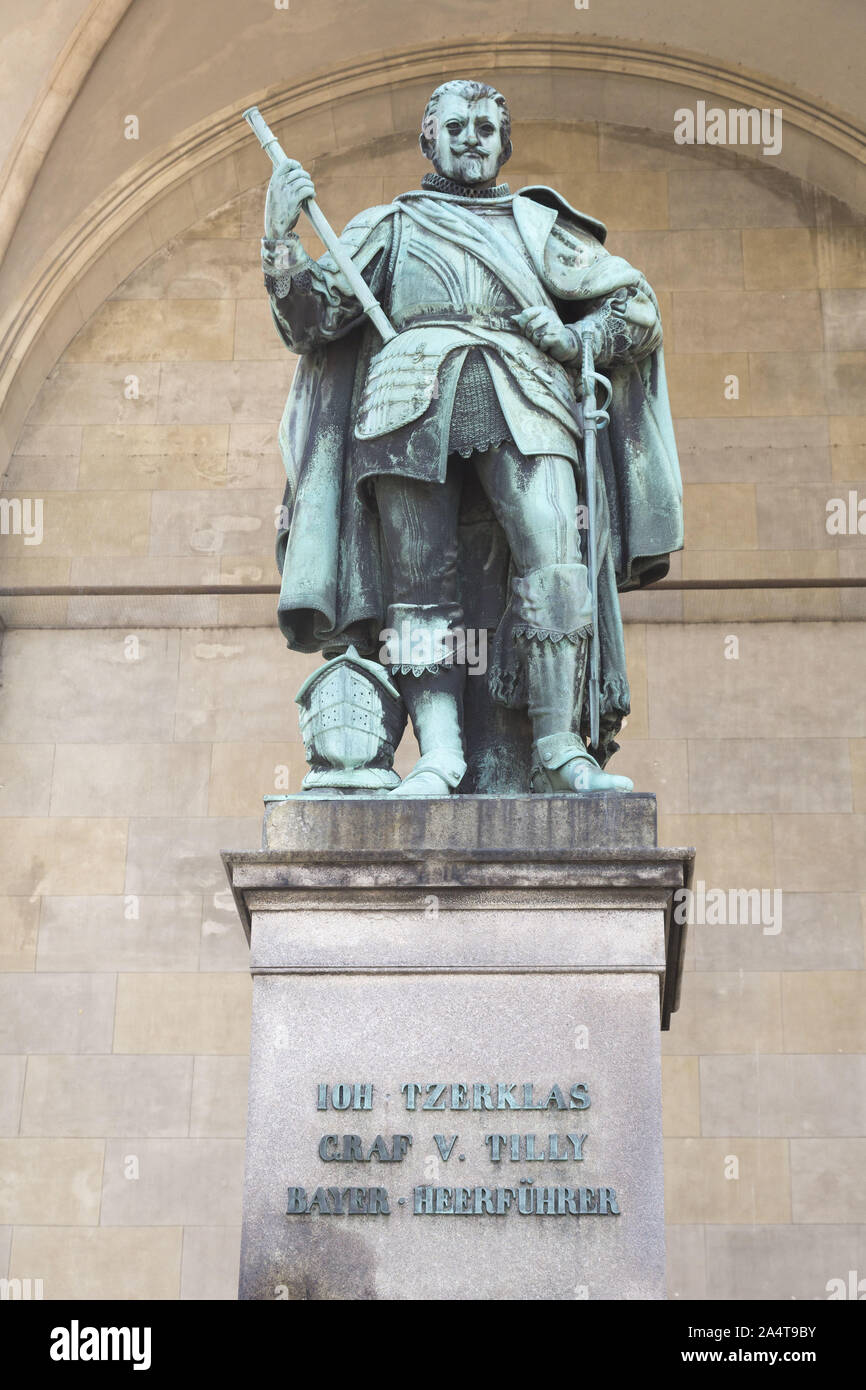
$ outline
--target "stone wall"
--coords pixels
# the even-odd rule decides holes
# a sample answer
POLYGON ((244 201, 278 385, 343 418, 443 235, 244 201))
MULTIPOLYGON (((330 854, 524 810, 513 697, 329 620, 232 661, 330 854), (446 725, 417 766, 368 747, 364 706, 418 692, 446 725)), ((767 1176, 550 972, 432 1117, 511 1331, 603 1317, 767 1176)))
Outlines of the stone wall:
MULTIPOLYGON (((304 767, 292 696, 316 659, 289 655, 273 624, 272 597, 4 601, 0 878, 5 896, 0 928, 0 1273, 45 1280, 45 1297, 234 1297, 239 1233, 249 995, 245 942, 225 885, 218 851, 258 845, 262 794, 298 788, 304 767)), ((671 1296, 824 1298, 826 1281, 866 1267, 863 953, 866 846, 866 719, 859 696, 864 633, 862 590, 764 590, 630 595, 625 604, 633 709, 614 768, 659 795, 661 843, 697 845, 699 878, 711 889, 782 889, 782 927, 705 925, 693 929, 682 1006, 663 1045, 671 1296)), ((660 295, 685 488, 687 548, 671 572, 688 579, 863 576, 863 537, 827 535, 826 501, 865 486, 866 230, 843 206, 815 189, 724 150, 683 150, 613 127, 518 122, 510 183, 547 182, 610 225, 609 246, 643 268, 660 295)), ((4 585, 167 585, 273 582, 273 516, 283 488, 274 435, 293 367, 270 322, 258 261, 263 188, 224 206, 146 261, 94 314, 46 381, 16 447, 2 496, 44 500, 44 541, 1 537, 4 585)), ((323 206, 334 223, 417 182, 424 166, 409 136, 313 165, 323 206)))

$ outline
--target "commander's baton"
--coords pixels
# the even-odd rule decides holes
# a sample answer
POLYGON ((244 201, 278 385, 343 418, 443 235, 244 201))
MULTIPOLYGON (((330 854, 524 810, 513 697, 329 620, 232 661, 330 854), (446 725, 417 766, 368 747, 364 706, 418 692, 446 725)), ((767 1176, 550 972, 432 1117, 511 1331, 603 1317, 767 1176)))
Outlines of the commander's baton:
MULTIPOLYGON (((364 311, 376 327, 385 343, 397 336, 396 331, 370 290, 359 270, 325 217, 315 199, 310 197, 302 205, 314 228, 349 284, 364 311)), ((296 161, 289 160, 276 137, 265 122, 258 108, 253 106, 244 111, 243 115, 276 169, 286 164, 296 165, 296 161)))

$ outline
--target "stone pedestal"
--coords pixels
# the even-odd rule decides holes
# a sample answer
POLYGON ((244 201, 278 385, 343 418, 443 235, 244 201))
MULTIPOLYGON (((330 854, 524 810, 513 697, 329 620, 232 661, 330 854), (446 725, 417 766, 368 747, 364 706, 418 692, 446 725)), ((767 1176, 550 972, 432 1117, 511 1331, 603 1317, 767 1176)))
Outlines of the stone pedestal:
POLYGON ((567 796, 458 796, 436 800, 288 799, 268 807, 262 852, 223 856, 250 943, 254 998, 240 1298, 245 1299, 647 1299, 664 1297, 664 1258, 659 1035, 676 1006, 685 936, 671 902, 690 874, 692 851, 657 848, 653 796, 597 793, 567 796))

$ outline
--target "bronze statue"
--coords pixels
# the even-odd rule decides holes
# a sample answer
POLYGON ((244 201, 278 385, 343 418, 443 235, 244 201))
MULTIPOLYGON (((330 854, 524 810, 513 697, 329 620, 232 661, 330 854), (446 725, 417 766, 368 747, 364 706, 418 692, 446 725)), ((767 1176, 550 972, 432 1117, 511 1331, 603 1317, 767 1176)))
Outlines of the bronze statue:
POLYGON ((292 229, 316 190, 303 167, 279 153, 267 196, 262 264, 276 327, 300 361, 279 432, 288 479, 277 552, 283 576, 278 619, 290 647, 332 659, 381 662, 405 702, 422 755, 410 774, 387 795, 437 796, 457 791, 631 790, 631 782, 603 771, 630 703, 617 592, 662 578, 682 540, 681 485, 665 380, 658 304, 642 273, 603 248, 607 229, 543 185, 512 192, 497 176, 511 154, 510 114, 503 95, 484 83, 459 80, 437 88, 424 111, 419 145, 434 167, 416 189, 352 218, 333 254, 312 261, 292 229), (467 634, 490 636, 490 660, 483 672, 466 664, 467 634), (610 412, 594 410, 595 366, 610 377, 610 412))

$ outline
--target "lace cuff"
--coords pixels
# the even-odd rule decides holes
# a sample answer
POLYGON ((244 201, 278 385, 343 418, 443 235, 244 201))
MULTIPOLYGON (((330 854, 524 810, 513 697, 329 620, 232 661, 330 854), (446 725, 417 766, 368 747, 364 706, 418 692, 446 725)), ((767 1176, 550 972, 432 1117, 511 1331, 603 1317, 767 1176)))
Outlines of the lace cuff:
POLYGON ((262 265, 266 287, 269 294, 277 298, 285 298, 290 291, 292 279, 311 264, 311 258, 304 249, 297 235, 290 232, 285 238, 279 239, 263 238, 261 243, 262 265))

